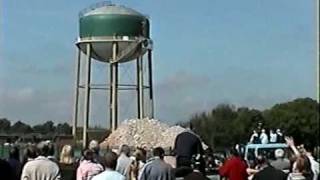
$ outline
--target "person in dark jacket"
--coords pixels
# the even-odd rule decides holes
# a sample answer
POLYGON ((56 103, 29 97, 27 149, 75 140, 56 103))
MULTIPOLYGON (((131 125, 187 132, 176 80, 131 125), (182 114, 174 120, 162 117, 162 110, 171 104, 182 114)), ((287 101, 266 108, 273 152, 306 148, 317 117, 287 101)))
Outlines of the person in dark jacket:
POLYGON ((176 157, 176 164, 177 168, 184 167, 191 167, 192 162, 191 161, 193 155, 200 155, 202 159, 199 161, 201 161, 201 165, 200 171, 205 174, 205 165, 204 161, 202 157, 204 153, 204 150, 203 150, 201 141, 198 135, 193 132, 193 127, 191 123, 190 122, 188 129, 185 131, 181 133, 176 137, 174 146, 174 150, 176 157))
POLYGON ((267 157, 261 156, 257 158, 260 168, 259 172, 258 172, 253 176, 253 180, 286 180, 287 178, 286 174, 283 171, 276 169, 269 164, 266 158, 267 157))
POLYGON ((0 179, 9 180, 14 180, 14 173, 10 165, 7 161, 0 159, 0 179))
POLYGON ((9 153, 8 163, 9 163, 13 171, 14 177, 15 180, 19 180, 20 178, 21 173, 22 169, 22 165, 20 161, 20 155, 18 147, 14 146, 10 148, 9 153))
POLYGON ((200 159, 201 161, 199 154, 198 156, 194 156, 192 162, 192 167, 193 171, 187 175, 182 179, 187 180, 211 180, 205 176, 205 175, 200 172, 201 165, 200 167, 201 162, 200 159))

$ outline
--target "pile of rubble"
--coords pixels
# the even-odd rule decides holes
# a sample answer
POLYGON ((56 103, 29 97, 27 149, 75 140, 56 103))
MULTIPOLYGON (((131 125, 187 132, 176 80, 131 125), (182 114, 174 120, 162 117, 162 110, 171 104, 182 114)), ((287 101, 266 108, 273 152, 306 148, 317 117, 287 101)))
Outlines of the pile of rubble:
POLYGON ((173 126, 171 127, 166 124, 154 119, 150 119, 146 118, 147 119, 134 119, 126 120, 122 122, 116 131, 109 135, 101 145, 103 147, 109 146, 110 147, 117 147, 123 144, 126 144, 133 147, 145 147, 150 148, 160 146, 164 148, 169 148, 174 146, 174 142, 177 135, 185 130, 185 129, 179 126, 173 126))

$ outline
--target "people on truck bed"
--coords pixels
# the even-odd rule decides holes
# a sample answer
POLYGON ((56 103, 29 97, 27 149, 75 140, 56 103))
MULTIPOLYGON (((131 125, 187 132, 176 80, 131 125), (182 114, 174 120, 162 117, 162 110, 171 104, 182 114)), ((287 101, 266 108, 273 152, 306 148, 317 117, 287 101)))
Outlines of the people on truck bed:
POLYGON ((252 144, 260 144, 277 143, 285 143, 284 137, 283 134, 280 129, 277 129, 275 133, 271 128, 269 132, 269 137, 267 134, 265 129, 261 129, 260 136, 259 133, 255 130, 253 130, 253 132, 251 136, 250 135, 249 143, 252 144))

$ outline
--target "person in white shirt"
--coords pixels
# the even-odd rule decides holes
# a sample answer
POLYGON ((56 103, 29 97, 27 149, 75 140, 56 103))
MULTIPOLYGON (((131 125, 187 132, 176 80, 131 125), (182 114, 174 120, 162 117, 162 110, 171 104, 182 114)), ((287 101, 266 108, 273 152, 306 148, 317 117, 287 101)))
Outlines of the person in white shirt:
POLYGON ((309 160, 311 165, 311 169, 313 174, 313 180, 318 180, 319 172, 319 164, 314 158, 312 154, 313 148, 314 147, 308 144, 304 144, 304 148, 305 150, 304 154, 306 155, 309 160))
POLYGON ((101 173, 93 177, 92 180, 124 180, 126 179, 125 176, 124 176, 116 171, 115 171, 117 163, 117 154, 113 152, 110 151, 105 154, 105 164, 106 170, 101 173))
POLYGON ((38 151, 39 149, 40 155, 32 161, 28 161, 23 168, 21 178, 21 180, 44 180, 42 179, 51 180, 60 180, 61 178, 59 166, 55 163, 47 158, 49 149, 48 145, 44 142, 42 142, 37 145, 38 151))
POLYGON ((259 136, 257 132, 255 131, 257 130, 253 130, 253 133, 250 138, 250 143, 257 144, 259 143, 259 136))
MULTIPOLYGON (((285 137, 286 144, 289 146, 297 157, 303 156, 303 155, 307 157, 310 162, 312 174, 313 174, 313 180, 318 180, 319 172, 319 164, 314 158, 312 155, 313 147, 311 144, 304 144, 303 147, 304 147, 302 151, 299 151, 295 145, 294 141, 292 137, 285 137)), ((295 164, 292 166, 296 166, 295 164)))
POLYGON ((275 133, 274 132, 271 128, 269 135, 270 137, 270 143, 276 143, 277 141, 277 134, 275 133))
POLYGON ((267 144, 268 142, 268 137, 265 130, 266 129, 262 129, 261 131, 260 138, 261 144, 267 144))
POLYGON ((117 158, 117 162, 116 171, 123 175, 128 179, 130 178, 130 170, 131 172, 130 165, 131 165, 133 160, 130 157, 130 147, 127 145, 122 145, 120 149, 120 154, 118 160, 117 158))

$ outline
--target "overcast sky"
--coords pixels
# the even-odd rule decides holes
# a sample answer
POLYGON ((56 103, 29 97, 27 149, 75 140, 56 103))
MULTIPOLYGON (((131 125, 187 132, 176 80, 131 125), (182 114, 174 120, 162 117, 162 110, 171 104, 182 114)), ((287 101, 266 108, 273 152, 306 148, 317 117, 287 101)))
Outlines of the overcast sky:
MULTIPOLYGON (((212 109, 216 104, 227 103, 261 109, 269 108, 276 103, 283 102, 300 97, 316 98, 316 57, 315 0, 214 0, 184 1, 163 0, 159 1, 141 0, 118 0, 112 2, 130 7, 148 15, 151 19, 152 35, 154 42, 154 75, 156 118, 171 123, 186 120, 194 113, 212 109)), ((14 121, 21 120, 31 124, 41 123, 48 120, 59 122, 71 122, 74 81, 74 62, 76 51, 74 43, 78 34, 78 12, 98 1, 92 0, 79 0, 75 1, 57 0, 52 1, 34 0, 9 0, 1 2, 0 61, 0 117, 6 117, 14 121)), ((90 125, 107 125, 107 103, 106 92, 93 93, 91 120, 90 125)), ((122 93, 120 104, 120 121, 134 116, 135 102, 134 94, 122 93)), ((94 82, 104 82, 106 65, 101 63, 94 63, 94 82)), ((134 64, 125 64, 120 67, 123 77, 133 74, 126 80, 134 80, 134 64)))

